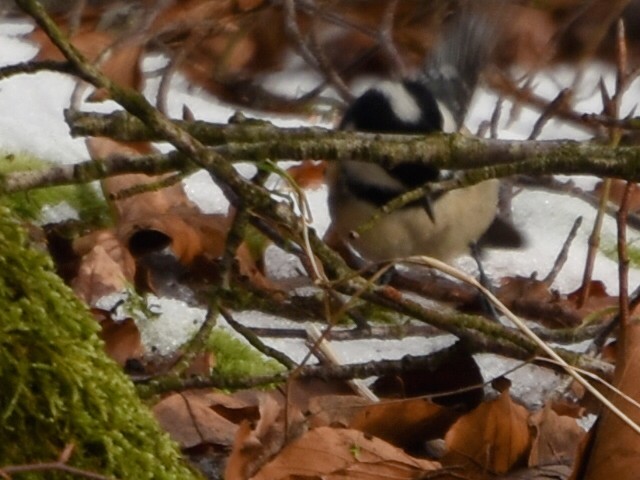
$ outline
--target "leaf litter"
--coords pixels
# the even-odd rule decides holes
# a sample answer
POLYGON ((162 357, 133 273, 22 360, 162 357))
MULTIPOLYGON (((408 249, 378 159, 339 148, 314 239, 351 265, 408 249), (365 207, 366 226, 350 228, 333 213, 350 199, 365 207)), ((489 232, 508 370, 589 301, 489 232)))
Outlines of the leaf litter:
MULTIPOLYGON (((298 405, 267 395, 256 395, 252 401, 240 401, 237 396, 207 390, 172 393, 156 403, 153 413, 185 450, 208 444, 231 451, 226 471, 228 479, 333 478, 424 478, 426 473, 446 467, 466 478, 485 478, 491 474, 504 474, 523 467, 550 468, 549 464, 565 465, 575 459, 575 448, 583 434, 573 416, 561 415, 548 405, 533 414, 510 398, 509 389, 502 386, 498 394, 469 411, 459 405, 443 406, 422 398, 384 400, 378 404, 364 404, 354 396, 326 396, 326 390, 344 390, 344 383, 326 381, 323 389, 312 388, 300 396, 298 405), (440 462, 410 456, 418 444, 438 438, 445 442, 440 462)), ((92 233, 73 244, 82 265, 72 285, 89 304, 108 293, 120 291, 130 283, 152 292, 163 293, 172 282, 182 281, 196 263, 203 261, 212 268, 223 253, 230 221, 227 215, 203 215, 187 198, 180 183, 113 201, 121 192, 135 186, 160 182, 167 178, 133 175, 103 181, 103 189, 113 208, 116 225, 111 229, 92 233)), ((637 460, 626 454, 625 445, 638 441, 632 432, 606 411, 592 432, 593 440, 584 443, 583 468, 588 478, 623 478, 630 471, 637 471, 637 460), (600 441, 610 447, 596 447, 600 441), (610 469, 612 460, 619 470, 610 469)), ((561 297, 545 285, 523 277, 507 286, 514 301, 553 302, 575 320, 608 309, 616 299, 604 290, 578 312, 570 295, 561 297)), ((131 318, 115 323, 106 312, 96 312, 102 319, 103 336, 109 353, 121 364, 140 356, 140 335, 131 318)), ((234 45, 237 54, 232 59, 223 55, 228 45, 218 37, 200 45, 231 71, 243 71, 258 54, 256 38, 248 37, 234 45)), ((139 44, 123 46, 103 67, 106 73, 125 85, 139 87, 141 73, 136 69, 141 52, 139 44)), ((634 371, 636 343, 621 345, 616 378, 617 385, 638 399, 634 371)), ((124 145, 95 139, 88 148, 94 159, 114 155, 150 153, 149 145, 124 145)), ((272 284, 263 274, 260 261, 245 249, 236 255, 244 275, 264 289, 272 284)), ((223 10, 236 2, 206 2, 200 8, 186 9, 182 18, 187 22, 197 22, 204 11, 223 10)), ((87 49, 111 43, 108 35, 97 36, 83 32, 77 36, 80 47, 93 58, 98 54, 87 49)), ((203 61, 201 55, 187 74, 223 97, 231 94, 224 86, 203 78, 196 67, 203 61)), ((308 165, 291 173, 308 186, 317 185, 322 167, 308 165)), ((248 12, 264 4, 260 1, 237 2, 239 9, 248 12)), ((209 371, 215 360, 203 357, 203 365, 192 371, 196 374, 209 371)), ((399 378, 394 394, 406 395, 407 378, 399 378)), ((237 32, 239 27, 230 16, 225 31, 237 32)), ((92 100, 104 100, 104 92, 95 93, 92 100)), ((267 63, 278 65, 282 59, 268 58, 267 63)), ((41 51, 42 58, 51 58, 51 52, 41 51)), ((638 335, 629 328, 628 339, 638 335)))

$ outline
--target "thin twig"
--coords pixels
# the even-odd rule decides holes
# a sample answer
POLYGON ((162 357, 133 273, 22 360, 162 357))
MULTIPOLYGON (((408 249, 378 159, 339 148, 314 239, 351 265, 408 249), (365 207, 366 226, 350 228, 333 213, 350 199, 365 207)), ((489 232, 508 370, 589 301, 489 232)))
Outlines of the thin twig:
MULTIPOLYGON (((321 355, 324 362, 333 365, 343 365, 347 362, 338 354, 327 339, 325 334, 321 333, 319 329, 313 324, 307 325, 307 333, 314 346, 315 355, 321 355)), ((373 392, 361 379, 350 379, 348 383, 354 391, 364 398, 373 402, 378 402, 379 398, 373 392)))
POLYGON ((298 366, 297 363, 285 354, 268 346, 249 328, 241 324, 234 319, 230 311, 223 307, 221 307, 220 312, 226 321, 235 331, 241 335, 255 348, 260 352, 269 357, 274 359, 284 366, 288 370, 293 370, 298 366))
POLYGON ((332 85, 343 100, 349 104, 355 98, 341 76, 339 72, 337 72, 332 63, 327 57, 317 35, 315 24, 312 24, 310 31, 310 47, 316 59, 317 59, 320 72, 328 79, 330 85, 332 85))
POLYGON ((552 268, 542 282, 550 286, 555 280, 562 269, 568 258, 568 252, 571 245, 577 234, 577 232, 582 223, 582 216, 576 218, 572 227, 554 263, 552 268))
POLYGON ((413 257, 406 260, 423 264, 437 269, 474 286, 480 290, 496 307, 506 317, 547 355, 561 366, 566 373, 572 377, 581 385, 593 395, 621 420, 640 435, 640 425, 637 424, 601 393, 582 376, 575 368, 570 365, 563 359, 550 347, 541 339, 519 318, 508 309, 487 289, 483 286, 474 278, 438 260, 428 257, 413 257))
POLYGON ((172 186, 182 181, 188 173, 184 172, 179 172, 181 173, 171 174, 166 176, 156 181, 134 185, 115 192, 110 195, 110 200, 122 200, 143 193, 157 191, 172 186))
POLYGON ((182 347, 182 354, 170 369, 168 375, 180 376, 190 367, 195 357, 204 350, 205 346, 211 335, 211 333, 217 322, 217 317, 219 309, 216 300, 210 301, 210 304, 204 322, 200 327, 197 333, 188 341, 186 345, 182 347))
POLYGON ((74 75, 77 73, 75 69, 70 62, 66 62, 46 60, 44 61, 32 61, 19 63, 6 66, 0 67, 0 79, 5 79, 15 75, 26 74, 33 74, 45 71, 50 71, 74 75))
POLYGON ((393 40, 393 35, 394 21, 399 0, 391 0, 386 7, 383 14, 381 25, 379 31, 379 41, 383 51, 391 63, 391 71, 396 78, 404 78, 406 75, 406 68, 401 58, 393 40))
POLYGON ((631 192, 634 186, 633 182, 627 182, 625 187, 617 217, 617 239, 618 261, 619 293, 619 324, 623 333, 629 324, 630 318, 628 286, 628 280, 629 260, 627 248, 626 221, 628 213, 630 197, 631 192))
POLYGON ((46 472, 51 472, 56 471, 65 473, 79 477, 94 480, 115 480, 115 477, 109 477, 93 472, 71 466, 67 464, 71 456, 74 449, 74 444, 67 444, 60 454, 59 458, 54 462, 41 462, 29 464, 17 465, 9 465, 0 467, 0 477, 7 480, 11 480, 12 475, 25 473, 46 472))
MULTIPOLYGON (((603 101, 603 113, 608 115, 612 118, 619 118, 622 97, 628 87, 627 78, 627 52, 624 29, 624 23, 620 20, 617 25, 617 41, 616 45, 617 61, 616 90, 611 97, 601 79, 600 85, 603 101)), ((593 228, 589 240, 589 246, 580 293, 577 303, 578 307, 582 307, 588 298, 590 293, 592 275, 596 256, 600 241, 600 235, 602 228, 603 220, 611 188, 611 178, 604 178, 600 202, 593 228)), ((610 147, 617 147, 621 138, 621 131, 612 125, 609 129, 610 147)))
POLYGON ((554 99, 550 102, 540 115, 540 116, 533 126, 532 131, 527 140, 534 140, 539 136, 547 122, 556 116, 556 112, 567 109, 570 106, 572 97, 572 89, 562 89, 554 99))

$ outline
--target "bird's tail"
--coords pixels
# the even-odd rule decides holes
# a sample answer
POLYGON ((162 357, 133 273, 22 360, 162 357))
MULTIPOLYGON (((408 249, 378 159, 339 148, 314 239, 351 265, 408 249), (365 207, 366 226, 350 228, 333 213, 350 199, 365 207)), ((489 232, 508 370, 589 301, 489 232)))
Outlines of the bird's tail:
POLYGON ((458 128, 462 125, 482 70, 488 65, 500 34, 504 11, 504 0, 495 1, 465 2, 447 22, 442 31, 438 42, 425 62, 420 79, 432 92, 438 101, 444 104, 450 112, 458 128))

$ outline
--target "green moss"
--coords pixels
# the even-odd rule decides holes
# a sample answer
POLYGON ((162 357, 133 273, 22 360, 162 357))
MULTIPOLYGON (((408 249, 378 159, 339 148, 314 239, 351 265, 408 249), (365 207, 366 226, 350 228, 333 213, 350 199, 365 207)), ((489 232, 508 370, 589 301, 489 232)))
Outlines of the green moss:
MULTIPOLYGON (((55 460, 66 445, 73 444, 75 448, 69 463, 74 466, 123 479, 186 479, 199 478, 183 461, 177 448, 159 428, 149 410, 142 405, 131 383, 116 364, 104 355, 103 346, 97 335, 98 326, 85 307, 53 272, 52 261, 42 253, 28 247, 23 232, 8 209, 0 206, 0 306, 0 424, 0 465, 21 464, 55 460)), ((22 474, 19 478, 72 478, 65 473, 22 474)))
MULTIPOLYGON (((106 226, 110 220, 107 204, 99 193, 90 184, 62 186, 38 189, 25 192, 18 192, 3 197, 3 203, 7 206, 21 218, 31 220, 37 220, 44 205, 55 205, 65 201, 78 212, 79 217, 82 221, 94 226, 106 226)), ((38 170, 50 167, 50 163, 38 159, 27 154, 0 154, 0 175, 16 172, 38 170)))
POLYGON ((262 354, 233 336, 221 329, 214 329, 208 341, 207 348, 214 352, 216 357, 216 363, 215 372, 224 378, 230 380, 272 375, 283 371, 283 367, 279 363, 274 360, 265 358, 262 354))

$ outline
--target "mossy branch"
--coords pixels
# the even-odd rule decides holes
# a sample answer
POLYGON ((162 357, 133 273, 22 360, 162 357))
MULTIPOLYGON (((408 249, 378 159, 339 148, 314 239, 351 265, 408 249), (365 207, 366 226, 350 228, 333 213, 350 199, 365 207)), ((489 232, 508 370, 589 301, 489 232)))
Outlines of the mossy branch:
MULTIPOLYGON (((588 174, 640 180, 640 146, 620 146, 613 148, 609 145, 565 140, 547 141, 525 141, 486 139, 461 135, 420 135, 372 134, 338 131, 317 127, 279 128, 268 122, 262 121, 221 124, 202 122, 173 121, 207 145, 220 147, 214 150, 230 161, 262 161, 266 158, 289 160, 324 159, 329 161, 353 159, 378 163, 387 166, 407 159, 450 169, 469 169, 481 167, 492 167, 484 175, 503 176, 518 174, 542 175, 549 174, 588 174)), ((158 140, 158 135, 125 113, 101 114, 72 112, 66 116, 73 135, 107 135, 115 139, 125 141, 158 140)))
MULTIPOLYGON (((505 141, 454 135, 415 136, 407 135, 379 135, 350 132, 339 132, 316 127, 280 128, 262 120, 258 125, 210 124, 176 121, 176 125, 183 126, 190 132, 192 126, 198 124, 198 129, 209 132, 203 138, 216 145, 220 142, 230 142, 214 147, 200 147, 205 159, 213 156, 228 166, 232 162, 261 162, 265 159, 286 160, 321 159, 331 161, 354 159, 388 165, 410 158, 414 161, 449 169, 464 169, 465 173, 452 182, 431 185, 429 189, 444 189, 457 188, 491 178, 515 175, 587 174, 640 181, 640 147, 632 146, 614 147, 590 143, 570 141, 505 141)), ((0 194, 58 185, 87 182, 125 173, 143 173, 155 175, 172 171, 190 172, 197 168, 190 155, 175 151, 167 154, 143 155, 136 157, 113 156, 99 161, 89 161, 67 166, 57 166, 46 170, 12 173, 0 178, 0 194)), ((265 190, 247 182, 233 173, 233 183, 239 185, 238 192, 253 193, 259 191, 259 203, 267 201, 265 190)), ((105 116, 101 114, 82 114, 82 118, 98 117, 118 124, 126 117, 126 122, 138 124, 131 116, 121 112, 105 116)), ((114 134, 114 128, 82 131, 89 135, 114 134)), ((209 169, 216 179, 217 166, 209 165, 209 169)), ((120 139, 132 139, 141 137, 124 135, 120 139)), ((424 195, 423 189, 415 191, 413 195, 424 195)))

